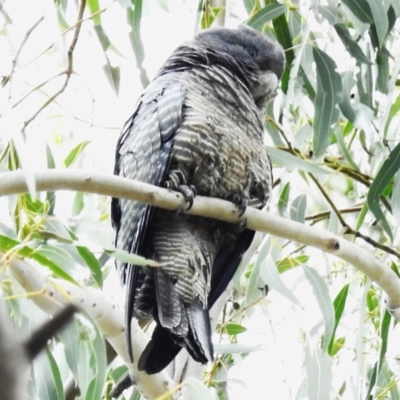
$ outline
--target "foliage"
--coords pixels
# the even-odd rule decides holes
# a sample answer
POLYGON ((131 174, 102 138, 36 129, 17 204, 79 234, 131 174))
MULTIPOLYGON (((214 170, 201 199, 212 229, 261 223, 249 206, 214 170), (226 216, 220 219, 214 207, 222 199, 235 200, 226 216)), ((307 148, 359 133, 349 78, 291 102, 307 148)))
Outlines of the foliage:
MULTIPOLYGON (((50 276, 99 288, 113 264, 108 255, 127 257, 113 249, 107 198, 86 194, 48 193, 35 197, 32 168, 94 168, 112 171, 113 147, 122 121, 131 112, 141 84, 145 87, 157 66, 151 54, 159 55, 158 65, 181 40, 188 15, 195 15, 195 30, 235 20, 234 14, 279 41, 285 49, 287 63, 277 98, 269 106, 265 122, 269 152, 275 168, 273 212, 301 223, 316 225, 340 234, 368 249, 396 271, 399 262, 400 184, 400 151, 399 136, 400 8, 398 0, 348 0, 304 1, 246 0, 238 2, 199 1, 195 8, 191 2, 151 1, 118 2, 57 0, 44 11, 34 0, 24 11, 12 2, 0 2, 0 52, 9 56, 0 61, 2 91, 0 95, 0 171, 24 169, 32 193, 1 199, 0 250, 6 257, 29 257, 50 276), (181 35, 175 44, 166 28, 181 35), (150 35, 159 37, 151 42, 150 35)), ((270 390, 274 379, 281 379, 280 397, 302 399, 358 398, 399 399, 398 375, 393 356, 396 327, 382 307, 381 289, 348 266, 309 248, 275 238, 265 238, 252 262, 235 277, 235 293, 226 306, 216 334, 218 357, 203 376, 208 390, 192 379, 188 385, 205 399, 241 396, 233 374, 251 385, 251 377, 243 372, 246 358, 262 365, 258 340, 251 336, 270 320, 267 347, 282 351, 274 360, 288 372, 297 366, 294 377, 266 377, 260 390, 270 390), (298 354, 282 355, 288 339, 300 343, 298 354), (281 319, 290 318, 293 332, 285 341, 279 337, 288 325, 281 319), (270 290, 265 299, 266 284, 270 290)), ((32 398, 63 398, 62 384, 72 375, 78 384, 81 398, 107 398, 111 381, 122 375, 121 361, 106 366, 104 346, 95 327, 79 322, 69 327, 38 360, 33 370, 32 398)), ((40 312, 23 297, 23 292, 3 266, 0 270, 3 290, 17 325, 27 331, 40 312)), ((139 398, 135 391, 130 398, 139 398)))

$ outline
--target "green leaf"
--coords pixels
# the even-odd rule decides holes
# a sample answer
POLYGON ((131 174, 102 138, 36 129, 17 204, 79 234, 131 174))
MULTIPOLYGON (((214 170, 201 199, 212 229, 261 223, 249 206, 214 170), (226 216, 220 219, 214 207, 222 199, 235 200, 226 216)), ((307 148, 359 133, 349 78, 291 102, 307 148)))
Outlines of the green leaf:
POLYGON ((166 0, 156 0, 156 2, 159 6, 162 9, 167 12, 169 12, 169 9, 168 4, 166 0))
POLYGON ((285 184, 280 194, 278 202, 278 212, 281 217, 285 216, 288 204, 289 197, 290 191, 290 186, 289 182, 285 184))
POLYGON ((293 293, 293 291, 286 286, 281 277, 279 273, 276 265, 272 258, 268 255, 267 257, 262 260, 261 265, 260 273, 263 280, 268 286, 271 290, 272 289, 276 291, 289 300, 294 304, 301 305, 299 301, 293 293))
POLYGON ((33 259, 38 262, 42 265, 48 267, 52 273, 56 276, 79 286, 79 284, 66 272, 60 266, 56 264, 51 260, 46 257, 35 250, 27 246, 24 246, 18 241, 2 235, 0 235, 0 251, 4 252, 8 251, 16 246, 22 246, 18 249, 17 254, 21 256, 33 259))
POLYGON ((83 210, 84 204, 84 193, 82 192, 76 192, 74 198, 74 200, 72 210, 72 215, 74 216, 78 216, 81 212, 83 210))
POLYGON ((58 366, 52 354, 49 350, 50 349, 46 349, 46 352, 48 359, 50 367, 54 381, 55 388, 57 393, 57 399, 60 400, 64 400, 65 396, 64 395, 63 384, 58 366))
POLYGON ((262 30, 264 24, 269 21, 278 17, 286 11, 286 6, 282 4, 277 3, 273 3, 264 7, 255 13, 247 22, 248 25, 258 30, 262 30))
POLYGON ((100 288, 102 287, 103 283, 103 276, 100 264, 96 257, 93 254, 87 247, 81 246, 76 246, 76 248, 86 265, 90 270, 93 277, 93 278, 100 288))
POLYGON ((338 35, 346 49, 350 54, 351 56, 355 58, 359 61, 363 63, 372 64, 371 60, 368 59, 361 49, 357 42, 353 40, 347 26, 341 23, 337 23, 339 24, 334 24, 334 27, 338 35))
POLYGON ((338 12, 337 11, 334 7, 330 6, 321 5, 317 5, 316 8, 321 15, 332 25, 336 24, 336 23, 339 18, 338 12))
POLYGON ((225 330, 228 335, 237 335, 246 331, 248 330, 240 324, 233 323, 229 323, 225 325, 225 330))
POLYGON ((76 265, 75 260, 63 249, 56 245, 45 244, 40 245, 36 250, 36 253, 41 255, 52 261, 56 264, 60 266, 65 270, 70 272, 74 270, 76 265))
POLYGON ((342 0, 342 3, 346 5, 357 18, 362 22, 370 24, 374 22, 372 14, 371 9, 367 0, 342 0))
POLYGON ((375 25, 377 33, 379 44, 379 48, 382 48, 387 34, 389 25, 388 24, 388 19, 385 7, 382 0, 367 0, 371 10, 372 15, 375 25))
POLYGON ((129 35, 131 43, 136 59, 137 68, 139 69, 141 82, 144 89, 149 83, 149 79, 145 70, 143 66, 143 63, 145 56, 144 48, 141 36, 140 30, 142 11, 142 0, 135 0, 133 9, 127 9, 127 17, 128 23, 131 28, 131 31, 129 35))
POLYGON ((307 262, 310 256, 306 255, 298 255, 300 256, 292 257, 286 257, 276 263, 277 268, 279 273, 282 274, 282 273, 297 267, 307 262))
POLYGON ((392 207, 392 211, 393 215, 396 220, 398 225, 400 225, 400 201, 397 199, 400 199, 400 172, 397 172, 395 175, 392 193, 391 197, 392 201, 391 203, 392 207))
POLYGON ((329 354, 332 358, 333 357, 344 347, 345 343, 345 337, 340 337, 332 343, 332 348, 330 349, 329 354))
POLYGON ((398 19, 400 16, 400 2, 397 0, 391 0, 391 6, 392 6, 397 17, 398 19))
POLYGON ((391 320, 391 316, 389 312, 385 311, 384 315, 381 321, 380 332, 381 343, 381 347, 379 356, 379 360, 375 364, 373 368, 368 389, 367 394, 365 398, 368 400, 371 393, 377 382, 377 379, 381 370, 385 357, 387 349, 389 329, 391 320))
POLYGON ((378 68, 378 72, 377 87, 379 91, 385 94, 388 94, 389 88, 389 58, 387 54, 383 51, 379 50, 377 53, 376 59, 376 63, 378 68))
POLYGON ((344 157, 349 164, 355 171, 359 171, 359 167, 358 166, 353 159, 353 158, 348 150, 345 142, 343 136, 342 132, 340 128, 336 129, 335 130, 335 134, 337 141, 338 146, 342 153, 344 157))
POLYGON ((346 284, 340 291, 337 295, 333 303, 333 305, 335 312, 335 322, 331 340, 328 347, 328 352, 332 357, 336 354, 338 350, 334 350, 334 340, 337 327, 343 314, 344 309, 346 302, 349 288, 349 284, 346 284))
POLYGON ((246 10, 249 15, 253 10, 254 9, 256 0, 243 0, 243 3, 246 10))
POLYGON ((335 107, 341 99, 342 85, 340 75, 335 71, 336 65, 332 58, 318 48, 314 47, 313 52, 314 59, 316 63, 318 79, 317 80, 317 94, 314 104, 315 110, 313 146, 316 157, 323 155, 329 144, 329 136, 331 132, 331 125, 338 119, 338 114, 335 107))
POLYGON ((391 106, 387 120, 385 126, 384 131, 384 135, 385 139, 387 137, 388 129, 392 120, 394 116, 398 115, 398 114, 400 110, 400 95, 399 95, 391 106))
POLYGON ((260 347, 255 346, 245 345, 235 343, 231 343, 227 344, 216 343, 215 345, 214 343, 214 350, 216 354, 224 354, 245 353, 249 353, 257 351, 265 351, 265 349, 260 347))
POLYGON ((295 198, 292 203, 290 209, 290 219, 302 223, 304 223, 305 219, 305 214, 307 203, 307 197, 304 193, 295 198))
POLYGON ((281 88, 284 93, 286 93, 288 88, 290 72, 294 57, 293 43, 288 24, 285 16, 283 14, 273 19, 273 24, 276 36, 279 42, 285 50, 286 64, 285 69, 282 75, 281 80, 281 88))
POLYGON ((380 207, 379 202, 380 196, 386 187, 391 181, 396 173, 400 168, 400 143, 398 143, 389 156, 383 163, 369 189, 367 197, 367 202, 369 209, 392 241, 393 241, 393 234, 391 228, 386 219, 380 207))
POLYGON ((325 282, 319 274, 313 269, 307 266, 303 266, 306 278, 311 285, 323 318, 325 327, 325 332, 322 343, 322 349, 327 350, 329 344, 334 331, 335 321, 335 317, 334 308, 331 302, 329 294, 329 289, 325 282))
POLYGON ((34 360, 33 365, 34 381, 37 391, 38 398, 41 400, 51 400, 58 399, 58 393, 57 386, 50 362, 48 352, 43 352, 34 360))
POLYGON ((198 400, 215 400, 215 399, 210 390, 199 380, 192 377, 184 381, 184 384, 188 386, 189 390, 189 398, 192 398, 198 400))
POLYGON ((94 338, 90 337, 89 343, 91 347, 90 358, 90 365, 93 371, 93 376, 92 380, 89 385, 86 395, 85 399, 88 400, 97 399, 101 399, 102 395, 103 387, 105 382, 107 363, 105 344, 103 337, 93 320, 87 315, 85 316, 90 320, 93 330, 95 334, 94 338))
MULTIPOLYGON (((99 1, 100 0, 87 0, 87 5, 90 11, 91 15, 95 14, 96 13, 100 10, 99 1)), ((101 24, 101 15, 100 13, 93 17, 92 18, 93 22, 95 27, 101 24)))
POLYGON ((158 262, 133 254, 121 249, 117 249, 115 248, 113 249, 105 249, 105 252, 111 256, 112 257, 120 261, 134 265, 141 266, 148 266, 157 267, 161 266, 158 262))
POLYGON ((283 150, 268 146, 266 146, 267 152, 271 159, 272 163, 281 166, 285 166, 296 170, 300 170, 316 174, 326 174, 329 172, 315 164, 311 161, 302 159, 287 152, 283 150))
POLYGON ((78 365, 80 361, 79 358, 79 353, 77 350, 79 347, 79 334, 78 323, 74 321, 69 324, 65 329, 63 329, 59 335, 59 337, 63 345, 64 353, 68 366, 72 373, 77 383, 79 383, 78 365))
POLYGON ((245 305, 248 305, 252 303, 262 296, 260 289, 264 286, 264 282, 261 277, 260 273, 261 269, 261 265, 263 261, 267 256, 271 250, 271 237, 266 237, 263 241, 259 248, 259 252, 255 263, 250 275, 246 290, 245 305))
MULTIPOLYGON (((51 149, 47 143, 46 144, 46 148, 47 168, 49 169, 53 169, 55 168, 55 164, 53 155, 51 151, 51 149)), ((55 201, 55 193, 53 192, 47 192, 46 195, 46 199, 49 203, 50 207, 48 214, 51 215, 54 213, 55 201)))
POLYGON ((332 361, 328 354, 324 353, 319 347, 312 350, 312 356, 309 362, 305 363, 305 367, 307 378, 307 399, 329 400, 331 399, 332 373, 331 366, 332 368, 332 361))
POLYGON ((74 163, 79 156, 90 142, 91 141, 84 141, 82 142, 72 149, 65 159, 64 161, 64 165, 68 168, 72 163, 74 163))

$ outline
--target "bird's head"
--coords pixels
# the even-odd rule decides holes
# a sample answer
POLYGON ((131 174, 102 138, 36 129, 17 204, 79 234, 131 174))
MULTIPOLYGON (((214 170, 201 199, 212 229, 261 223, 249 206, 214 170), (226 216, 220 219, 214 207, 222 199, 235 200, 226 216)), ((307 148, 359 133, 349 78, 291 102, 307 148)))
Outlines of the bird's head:
POLYGON ((219 28, 210 29, 199 33, 195 38, 195 43, 205 48, 213 50, 224 55, 232 58, 238 63, 249 83, 249 89, 258 108, 263 109, 268 101, 273 97, 284 68, 285 62, 284 52, 281 46, 264 34, 252 28, 245 25, 240 25, 237 29, 219 28))

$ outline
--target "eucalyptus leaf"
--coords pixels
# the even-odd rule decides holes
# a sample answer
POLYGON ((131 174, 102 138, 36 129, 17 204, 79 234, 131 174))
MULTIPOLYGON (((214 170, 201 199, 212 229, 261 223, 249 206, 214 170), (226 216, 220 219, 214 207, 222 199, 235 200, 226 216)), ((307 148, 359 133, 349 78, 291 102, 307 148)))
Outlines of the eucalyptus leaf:
POLYGON ((365 55, 360 47, 356 41, 352 39, 351 35, 347 27, 343 23, 333 24, 337 33, 346 49, 350 54, 352 56, 362 63, 372 64, 371 60, 365 55))
POLYGON ((327 349, 333 334, 335 325, 335 315, 334 310, 329 294, 329 289, 324 281, 317 271, 312 268, 305 266, 303 266, 306 278, 312 287, 314 295, 320 309, 323 319, 325 327, 325 332, 322 343, 322 348, 325 352, 327 349))
POLYGON ((379 44, 379 48, 382 48, 386 35, 388 31, 388 19, 386 11, 382 1, 372 0, 367 0, 371 10, 372 15, 375 25, 377 33, 379 44))
POLYGON ((71 166, 77 159, 81 153, 82 153, 85 148, 90 142, 91 141, 84 141, 82 142, 72 149, 64 160, 64 164, 67 168, 71 166))
POLYGON ((286 6, 282 4, 276 3, 272 3, 262 8, 253 15, 247 22, 248 25, 256 29, 261 30, 264 24, 269 21, 278 17, 286 11, 286 6))
POLYGON ((374 22, 373 17, 369 3, 367 0, 342 0, 342 3, 346 5, 357 18, 362 22, 367 23, 369 24, 374 22))
POLYGON ((268 286, 271 289, 276 291, 286 298, 294 304, 301 306, 301 304, 297 298, 293 293, 293 291, 286 286, 281 277, 279 273, 275 263, 271 257, 267 256, 261 264, 261 269, 260 273, 263 280, 268 286))
POLYGON ((314 104, 315 110, 313 146, 316 157, 322 156, 329 144, 329 137, 331 130, 331 125, 337 120, 338 116, 335 107, 341 101, 342 89, 342 85, 340 76, 336 71, 336 65, 332 58, 318 48, 314 47, 313 52, 314 59, 316 63, 318 79, 317 80, 317 93, 314 104))
POLYGON ((328 171, 312 162, 313 161, 306 160, 293 155, 283 150, 268 146, 266 146, 269 157, 270 156, 272 163, 281 166, 285 166, 296 170, 300 170, 316 174, 327 174, 328 171))
POLYGON ((367 202, 369 209, 380 224, 389 237, 392 242, 393 240, 393 234, 390 226, 388 223, 379 203, 381 194, 393 178, 396 173, 400 168, 400 142, 392 151, 387 159, 385 160, 377 174, 369 189, 367 197, 367 202))

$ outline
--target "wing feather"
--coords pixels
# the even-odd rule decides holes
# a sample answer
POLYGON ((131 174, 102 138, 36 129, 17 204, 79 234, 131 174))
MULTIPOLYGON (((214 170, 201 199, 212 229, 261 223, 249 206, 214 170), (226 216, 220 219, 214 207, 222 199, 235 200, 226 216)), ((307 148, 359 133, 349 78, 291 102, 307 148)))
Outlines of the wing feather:
MULTIPOLYGON (((138 101, 135 112, 125 125, 123 129, 117 144, 115 169, 114 173, 119 176, 144 182, 163 187, 170 160, 172 140, 182 121, 182 109, 186 93, 184 85, 179 81, 179 74, 168 74, 152 82, 138 101)), ((116 230, 116 247, 137 254, 145 254, 145 245, 154 212, 154 208, 145 204, 129 200, 112 198, 111 215, 113 224, 116 230)), ((130 323, 135 310, 135 298, 144 274, 143 269, 137 266, 117 261, 117 267, 122 281, 126 286, 126 335, 129 354, 132 360, 131 335, 130 323)))

